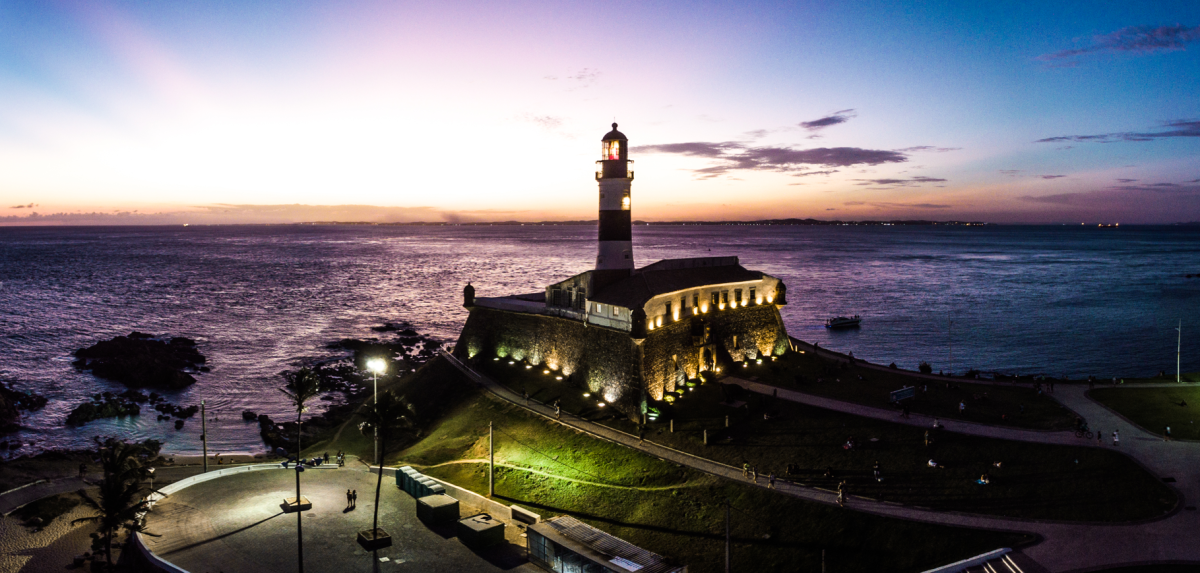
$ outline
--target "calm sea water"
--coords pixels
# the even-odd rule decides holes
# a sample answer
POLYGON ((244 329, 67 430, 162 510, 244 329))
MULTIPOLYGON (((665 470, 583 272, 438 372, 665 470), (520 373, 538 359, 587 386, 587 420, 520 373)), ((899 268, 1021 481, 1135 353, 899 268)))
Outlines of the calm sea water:
MULTIPOLYGON (((405 320, 424 333, 453 342, 467 314, 460 306, 462 286, 470 279, 481 297, 524 292, 588 269, 595 257, 595 228, 580 226, 409 227, 283 227, 57 228, 0 228, 0 378, 50 397, 48 407, 25 418, 27 428, 8 438, 23 442, 22 453, 53 447, 83 447, 96 434, 166 440, 168 452, 198 452, 199 419, 191 419, 182 432, 152 416, 94 422, 76 430, 62 426, 68 412, 93 393, 124 388, 71 367, 73 350, 132 330, 195 338, 213 370, 188 389, 169 397, 185 406, 205 399, 210 406, 210 451, 253 452, 264 450, 255 424, 240 421, 243 408, 278 417, 286 413, 278 372, 330 354, 324 344, 341 338, 378 336, 370 327, 405 320)), ((738 255, 743 265, 783 278, 790 288, 783 316, 792 336, 873 361, 913 368, 923 359, 939 369, 955 369, 1080 376, 1146 375, 1175 368, 1176 320, 1184 322, 1183 370, 1200 371, 1200 278, 1183 278, 1200 272, 1200 229, 1169 227, 862 227, 637 226, 633 236, 639 265, 665 258, 738 255), (862 329, 830 332, 822 327, 825 318, 839 314, 864 316, 862 329)))

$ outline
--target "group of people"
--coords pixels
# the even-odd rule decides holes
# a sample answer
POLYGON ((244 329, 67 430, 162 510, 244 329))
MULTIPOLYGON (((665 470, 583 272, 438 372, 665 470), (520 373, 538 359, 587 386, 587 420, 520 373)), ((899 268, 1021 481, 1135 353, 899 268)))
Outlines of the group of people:
MULTIPOLYGON (((758 473, 757 468, 751 465, 747 462, 743 462, 743 477, 750 479, 755 483, 757 483, 758 473)), ((767 481, 768 479, 767 487, 770 489, 775 489, 776 475, 772 472, 768 474, 767 481)), ((789 470, 791 467, 789 464, 789 470)))
POLYGON ((346 493, 347 504, 346 507, 347 510, 351 510, 356 508, 357 500, 357 491, 355 490, 348 489, 346 493))

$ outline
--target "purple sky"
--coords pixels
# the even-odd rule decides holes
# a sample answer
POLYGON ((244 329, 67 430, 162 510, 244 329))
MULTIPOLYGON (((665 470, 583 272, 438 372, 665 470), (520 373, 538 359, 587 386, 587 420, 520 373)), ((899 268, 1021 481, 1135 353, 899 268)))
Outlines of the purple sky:
POLYGON ((0 224, 280 222, 322 220, 526 220, 594 218, 597 204, 593 168, 603 135, 615 119, 629 137, 635 162, 634 217, 647 220, 773 218, 777 217, 971 219, 998 222, 1164 223, 1200 220, 1200 9, 1196 2, 921 3, 911 7, 889 2, 685 3, 300 3, 96 2, 92 3, 7 3, 0 14, 0 224))

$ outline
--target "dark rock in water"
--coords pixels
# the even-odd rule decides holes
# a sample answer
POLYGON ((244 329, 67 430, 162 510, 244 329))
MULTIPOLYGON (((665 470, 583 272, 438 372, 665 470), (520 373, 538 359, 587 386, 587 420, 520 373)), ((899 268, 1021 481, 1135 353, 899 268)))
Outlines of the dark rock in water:
POLYGON ((180 430, 184 427, 185 421, 181 419, 175 421, 175 428, 176 430, 180 430))
POLYGON ((96 376, 117 381, 134 388, 149 387, 172 389, 182 389, 197 381, 184 370, 201 367, 207 360, 196 349, 196 343, 189 339, 180 337, 172 338, 169 343, 157 340, 145 333, 134 332, 127 336, 120 336, 108 341, 103 341, 75 352, 77 360, 72 364, 82 370, 91 370, 96 376))
POLYGON ((258 417, 256 413, 250 410, 242 411, 242 419, 245 421, 255 421, 258 417))
POLYGON ((11 389, 4 384, 0 384, 0 433, 15 431, 19 426, 21 410, 34 411, 41 409, 48 402, 45 397, 29 391, 19 391, 11 389))
POLYGON ((399 331, 407 327, 409 325, 406 323, 393 323, 389 322, 381 326, 372 327, 372 330, 378 332, 394 332, 399 331))
POLYGON ((79 405, 68 414, 66 423, 71 426, 80 426, 97 419, 113 417, 135 416, 140 414, 140 406, 136 403, 120 396, 114 396, 107 392, 108 396, 101 400, 95 400, 79 405))
POLYGON ((150 397, 135 390, 131 389, 120 394, 119 396, 139 404, 142 404, 150 401, 150 397))

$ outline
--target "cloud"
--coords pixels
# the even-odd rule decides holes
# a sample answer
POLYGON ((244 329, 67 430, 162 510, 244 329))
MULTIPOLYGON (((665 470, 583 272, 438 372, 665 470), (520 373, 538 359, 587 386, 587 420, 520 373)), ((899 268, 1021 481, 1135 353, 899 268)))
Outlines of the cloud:
POLYGON ((999 173, 1010 176, 1011 177, 1015 176, 1021 172, 1021 170, 1011 169, 1007 169, 1005 170, 999 170, 999 173))
POLYGON ((1041 175, 1040 178, 1048 180, 1053 179, 1062 178, 1066 177, 1066 175, 1041 175))
POLYGON ((588 68, 584 68, 575 74, 566 76, 566 79, 575 82, 574 86, 569 89, 575 90, 590 87, 596 83, 601 75, 599 70, 588 68))
MULTIPOLYGON (((1100 205, 1108 205, 1118 210, 1126 208, 1132 204, 1162 203, 1164 201, 1187 201, 1200 199, 1200 186, 1193 184, 1199 181, 1189 181, 1182 184, 1166 182, 1134 185, 1124 184, 1086 192, 1065 193, 1034 196, 1029 194, 1017 198, 1021 200, 1038 203, 1061 205, 1075 205, 1093 207, 1100 205)), ((1137 180, 1127 179, 1118 179, 1117 181, 1129 183, 1137 180)))
POLYGON ((880 202, 848 201, 843 204, 847 206, 869 206, 884 209, 907 208, 932 209, 945 209, 953 207, 953 205, 924 203, 908 203, 880 202))
POLYGON ((1034 141, 1038 143, 1074 141, 1072 142, 1096 142, 1100 143, 1121 142, 1142 142, 1165 138, 1182 137, 1200 137, 1200 120, 1172 120, 1162 123, 1162 130, 1151 132, 1122 132, 1092 135, 1071 135, 1046 138, 1034 141))
POLYGON ((897 149, 896 151, 905 153, 925 151, 933 151, 942 153, 961 150, 963 148, 957 147, 946 147, 924 146, 916 146, 907 148, 897 149))
POLYGON ((816 132, 824 129, 828 127, 846 122, 850 119, 856 117, 855 109, 847 109, 835 112, 827 116, 811 121, 799 122, 799 126, 811 132, 816 132))
POLYGON ((1184 50, 1187 44, 1200 39, 1200 26, 1190 27, 1177 24, 1173 26, 1139 26, 1127 27, 1108 34, 1092 36, 1090 44, 1081 48, 1064 50, 1039 56, 1035 59, 1066 67, 1073 67, 1075 63, 1074 59, 1084 55, 1107 53, 1126 53, 1138 55, 1184 50))
POLYGON ((888 163, 901 163, 907 161, 907 156, 900 152, 849 147, 798 149, 768 146, 754 147, 738 142, 688 142, 681 143, 635 146, 631 150, 638 153, 667 153, 709 159, 717 162, 709 167, 692 170, 702 178, 711 178, 739 170, 763 170, 790 173, 797 176, 828 174, 837 170, 810 171, 809 166, 818 166, 827 168, 857 165, 878 165, 888 163))
POLYGON ((880 188, 886 188, 909 187, 918 186, 922 184, 946 182, 946 179, 936 178, 921 176, 910 178, 892 178, 870 179, 856 179, 858 186, 874 185, 880 188))
POLYGON ((12 206, 9 208, 14 209, 30 209, 36 207, 37 205, 33 203, 29 203, 31 204, 23 205, 18 205, 12 206))
POLYGON ((550 131, 556 130, 563 125, 563 118, 547 115, 539 116, 526 113, 518 116, 518 120, 534 124, 543 129, 550 131))
POLYGON ((1064 193, 1060 194, 1037 196, 1028 195, 1019 197, 1021 200, 1040 203, 1066 205, 1074 204, 1085 199, 1087 194, 1083 193, 1064 193))
POLYGON ((1121 183, 1129 183, 1139 181, 1136 179, 1119 178, 1115 180, 1121 183))

